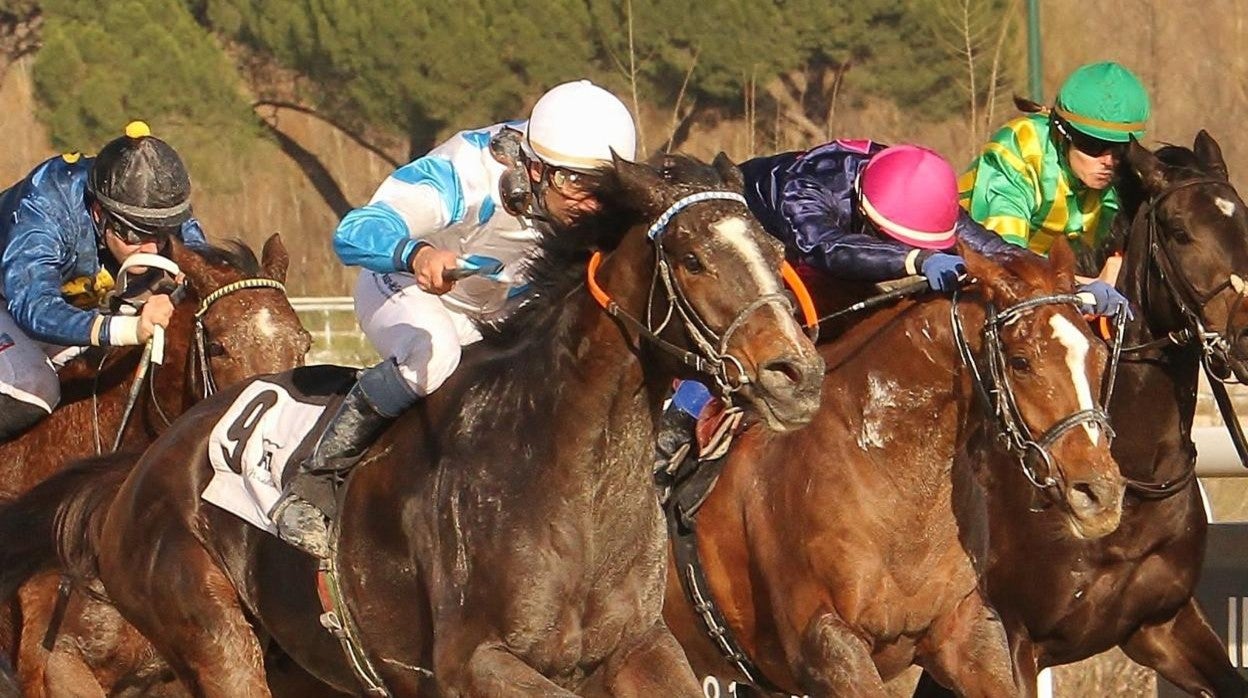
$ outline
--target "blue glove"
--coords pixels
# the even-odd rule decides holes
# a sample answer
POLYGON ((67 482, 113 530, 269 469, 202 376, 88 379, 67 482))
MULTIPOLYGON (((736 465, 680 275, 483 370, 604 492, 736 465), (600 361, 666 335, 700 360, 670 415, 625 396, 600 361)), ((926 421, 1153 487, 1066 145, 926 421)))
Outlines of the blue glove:
POLYGON ((932 289, 944 293, 951 293, 960 286, 960 277, 967 273, 965 260, 961 256, 943 253, 934 253, 922 262, 921 272, 926 278, 932 289))
POLYGON ((1114 316, 1121 310, 1126 312, 1128 319, 1134 319, 1128 300, 1119 291, 1109 284, 1101 280, 1094 280, 1080 287, 1076 293, 1091 295, 1094 299, 1094 303, 1081 305, 1081 310, 1084 314, 1107 316, 1114 316))

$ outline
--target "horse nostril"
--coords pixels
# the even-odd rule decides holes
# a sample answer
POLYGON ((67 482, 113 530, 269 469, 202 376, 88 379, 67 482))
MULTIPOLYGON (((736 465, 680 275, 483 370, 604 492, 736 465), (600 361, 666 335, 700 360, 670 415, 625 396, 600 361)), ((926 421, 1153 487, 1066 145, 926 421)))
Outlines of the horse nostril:
POLYGON ((789 382, 795 384, 800 383, 802 379, 802 371, 800 367, 792 361, 785 359, 778 359, 766 363, 762 367, 762 371, 764 375, 773 374, 778 374, 789 382))
POLYGON ((1084 482, 1080 482, 1072 485, 1069 492, 1068 497, 1072 509, 1079 512, 1086 512, 1092 510, 1100 509, 1100 499, 1095 489, 1090 483, 1084 482))

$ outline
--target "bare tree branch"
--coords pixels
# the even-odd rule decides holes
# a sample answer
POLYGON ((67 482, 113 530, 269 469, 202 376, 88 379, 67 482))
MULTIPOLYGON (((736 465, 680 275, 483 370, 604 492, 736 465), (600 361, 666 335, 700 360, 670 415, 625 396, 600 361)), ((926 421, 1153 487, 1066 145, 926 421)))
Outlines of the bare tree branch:
MULTIPOLYGON (((253 110, 264 107, 275 109, 283 109, 293 111, 311 116, 335 128, 357 144, 380 158, 396 169, 403 164, 391 156, 380 147, 364 139, 353 130, 331 118, 313 109, 297 103, 274 100, 260 100, 253 103, 253 110)), ((263 122, 272 130, 276 131, 276 125, 261 117, 263 122)))

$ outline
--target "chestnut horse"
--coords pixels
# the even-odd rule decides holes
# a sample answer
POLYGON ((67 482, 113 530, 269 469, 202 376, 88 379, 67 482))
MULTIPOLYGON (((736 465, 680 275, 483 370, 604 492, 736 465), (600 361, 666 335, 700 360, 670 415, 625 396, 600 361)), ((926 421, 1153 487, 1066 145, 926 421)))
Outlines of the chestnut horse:
POLYGON ((719 480, 695 516, 682 511, 705 572, 700 581, 689 566, 670 566, 665 618, 701 673, 809 696, 880 696, 886 682, 915 662, 969 696, 1004 696, 1019 693, 1003 628, 980 591, 978 569, 986 549, 987 520, 977 470, 1024 472, 1034 483, 1018 485, 1023 514, 1032 501, 1052 501, 1063 526, 1081 537, 1100 538, 1117 528, 1124 483, 1110 454, 1105 413, 1094 401, 1108 355, 1078 314, 1074 295, 1074 256, 1064 242, 1056 247, 1051 264, 1025 251, 995 261, 963 248, 974 284, 952 301, 934 294, 871 314, 819 349, 828 367, 822 405, 810 428, 782 436, 747 430, 728 454, 719 480), (711 598, 721 614, 711 622, 686 599, 682 586, 698 589, 695 598, 711 598), (708 631, 725 626, 736 642, 730 647, 708 631), (724 649, 745 655, 729 663, 724 649), (1000 448, 1002 436, 1017 449, 1000 448))
MULTIPOLYGON (((35 428, 0 447, 0 491, 9 496, 24 492, 71 460, 113 447, 128 401, 134 396, 133 412, 118 443, 126 450, 142 450, 177 417, 216 386, 227 387, 258 373, 268 373, 300 365, 310 345, 310 335, 302 328, 282 289, 289 260, 279 236, 274 235, 265 243, 261 261, 244 245, 190 248, 173 241, 170 256, 186 276, 186 297, 177 304, 168 329, 164 367, 152 365, 142 390, 131 392, 143 348, 112 349, 101 356, 93 352, 62 369, 63 397, 60 407, 35 428), (201 327, 202 344, 197 344, 197 324, 201 327)), ((57 642, 50 652, 43 646, 57 595, 58 573, 39 576, 22 587, 14 620, 20 619, 20 641, 8 630, 0 642, 15 651, 15 662, 28 697, 46 694, 103 695, 114 687, 171 679, 168 670, 145 641, 107 606, 76 593, 72 598, 57 642), (90 608, 90 620, 78 621, 85 608, 90 608)))
MULTIPOLYGON (((1078 661, 1118 645, 1130 657, 1193 695, 1246 696, 1248 686, 1231 664, 1224 645, 1192 597, 1204 555, 1207 522, 1194 476, 1195 452, 1190 436, 1202 359, 1218 378, 1248 380, 1248 309, 1243 300, 1243 278, 1248 277, 1248 208, 1229 181, 1218 143, 1202 130, 1190 149, 1168 145, 1155 154, 1132 142, 1122 188, 1125 251, 1118 288, 1129 298, 1138 317, 1126 326, 1125 345, 1109 412, 1118 435, 1112 450, 1129 482, 1120 530, 1095 542, 1066 535, 1058 513, 1051 510, 1020 511, 1004 507, 991 512, 993 533, 986 588, 1009 631, 1013 653, 1029 682, 1041 668, 1078 661)), ((925 676, 917 695, 948 695, 925 676)))
MULTIPOLYGON (((673 377, 699 375, 739 398, 774 429, 791 429, 809 421, 818 405, 823 363, 794 320, 781 286, 782 250, 747 213, 736 168, 722 155, 713 167, 671 159, 662 170, 619 161, 606 179, 605 199, 628 209, 623 215, 547 236, 530 270, 535 291, 529 304, 471 348, 452 381, 404 415, 369 451, 346 486, 330 566, 338 571, 344 603, 339 608, 368 668, 355 675, 335 637, 321 630, 316 561, 199 498, 211 472, 206 450, 207 437, 239 389, 199 403, 150 447, 119 488, 77 527, 62 529, 63 546, 98 546, 99 576, 118 609, 147 636, 196 696, 267 696, 259 642, 250 621, 304 667, 330 685, 353 691, 372 680, 391 695, 544 696, 701 696, 699 684, 661 616, 666 536, 648 468, 658 414, 673 377), (592 257, 587 294, 584 264, 595 247, 606 255, 592 257)), ((341 382, 343 370, 298 370, 288 378, 311 387, 328 377, 341 382)), ((80 506, 82 491, 60 506, 80 506)))

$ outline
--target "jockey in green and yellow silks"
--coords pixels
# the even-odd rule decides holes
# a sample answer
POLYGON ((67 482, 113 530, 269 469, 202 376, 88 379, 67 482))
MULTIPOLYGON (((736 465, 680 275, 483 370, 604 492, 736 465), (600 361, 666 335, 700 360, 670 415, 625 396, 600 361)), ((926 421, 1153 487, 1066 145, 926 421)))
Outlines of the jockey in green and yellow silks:
POLYGON ((1147 92, 1137 77, 1118 63, 1103 62, 1081 66, 1064 82, 1053 108, 1013 119, 995 134, 959 181, 960 202, 973 219, 1015 244, 1046 255, 1055 237, 1065 235, 1076 249, 1093 250, 1105 239, 1118 208, 1118 198, 1113 183, 1114 172, 1131 138, 1142 138, 1150 109, 1147 92))

